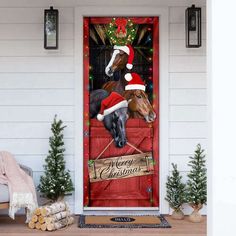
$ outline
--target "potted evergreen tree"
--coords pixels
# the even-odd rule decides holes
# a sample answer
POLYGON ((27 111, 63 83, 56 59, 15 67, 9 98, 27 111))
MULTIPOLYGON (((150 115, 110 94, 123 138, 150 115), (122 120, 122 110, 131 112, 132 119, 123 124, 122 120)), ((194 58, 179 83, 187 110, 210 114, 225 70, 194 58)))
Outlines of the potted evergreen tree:
POLYGON ((200 144, 198 144, 193 157, 190 157, 190 160, 188 165, 191 167, 190 173, 188 175, 187 188, 187 192, 186 196, 187 198, 187 202, 193 209, 193 211, 189 218, 191 222, 201 222, 202 217, 199 211, 207 201, 207 180, 205 162, 206 162, 205 158, 204 149, 202 149, 200 144))
POLYGON ((179 220, 184 218, 184 214, 181 209, 182 204, 185 202, 185 185, 186 184, 182 183, 182 177, 179 172, 177 168, 177 165, 172 163, 173 170, 170 176, 168 176, 166 185, 167 191, 166 198, 165 198, 168 202, 170 206, 173 210, 172 217, 174 219, 179 219, 179 220))
POLYGON ((56 115, 53 122, 51 126, 51 130, 53 134, 49 139, 49 144, 50 146, 49 153, 45 160, 46 164, 44 166, 45 171, 44 175, 40 177, 40 183, 38 189, 43 195, 45 197, 49 199, 53 202, 63 199, 65 195, 71 193, 74 189, 69 170, 66 170, 64 156, 64 150, 65 152, 63 137, 63 131, 66 126, 63 126, 63 122, 60 120, 57 121, 56 115))

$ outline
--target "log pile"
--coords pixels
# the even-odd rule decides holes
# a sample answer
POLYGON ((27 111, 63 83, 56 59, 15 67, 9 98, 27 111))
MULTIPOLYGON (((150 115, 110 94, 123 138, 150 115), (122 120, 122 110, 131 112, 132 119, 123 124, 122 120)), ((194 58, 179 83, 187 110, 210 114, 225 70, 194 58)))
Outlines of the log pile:
POLYGON ((74 223, 74 219, 71 215, 68 206, 66 202, 60 201, 62 202, 57 202, 50 205, 43 206, 36 209, 33 216, 27 226, 31 229, 36 229, 44 231, 52 231, 65 227, 74 223))

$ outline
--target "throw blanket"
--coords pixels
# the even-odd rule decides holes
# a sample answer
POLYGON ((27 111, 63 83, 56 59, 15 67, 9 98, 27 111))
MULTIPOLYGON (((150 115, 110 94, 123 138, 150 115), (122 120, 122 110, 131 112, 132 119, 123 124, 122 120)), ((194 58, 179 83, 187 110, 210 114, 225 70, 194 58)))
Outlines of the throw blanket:
POLYGON ((9 216, 13 219, 15 218, 15 213, 21 208, 26 208, 27 212, 27 216, 26 223, 30 220, 33 212, 37 206, 37 201, 35 189, 33 181, 31 177, 22 170, 19 166, 11 153, 3 151, 5 152, 0 152, 0 184, 8 185, 10 198, 9 216))

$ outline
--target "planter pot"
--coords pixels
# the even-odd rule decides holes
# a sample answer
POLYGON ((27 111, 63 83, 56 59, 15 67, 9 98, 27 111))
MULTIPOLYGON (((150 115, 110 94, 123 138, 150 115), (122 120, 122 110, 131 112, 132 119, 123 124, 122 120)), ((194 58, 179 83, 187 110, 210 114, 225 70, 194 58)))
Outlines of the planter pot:
POLYGON ((182 210, 178 209, 179 210, 174 210, 172 213, 171 218, 177 220, 183 220, 184 218, 184 212, 183 214, 182 210))
POLYGON ((57 202, 64 201, 64 196, 60 196, 57 200, 57 202))
POLYGON ((202 215, 200 213, 198 209, 194 209, 194 210, 189 217, 189 220, 194 223, 200 223, 202 219, 202 215))

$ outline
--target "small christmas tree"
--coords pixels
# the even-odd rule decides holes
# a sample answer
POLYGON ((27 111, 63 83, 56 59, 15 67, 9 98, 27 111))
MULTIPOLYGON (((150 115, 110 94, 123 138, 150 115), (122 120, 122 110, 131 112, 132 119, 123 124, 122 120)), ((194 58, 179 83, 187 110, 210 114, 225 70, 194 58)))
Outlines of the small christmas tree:
POLYGON ((173 170, 170 176, 168 176, 166 186, 167 190, 167 194, 165 199, 168 201, 171 208, 175 210, 174 211, 172 215, 173 218, 178 219, 182 219, 184 215, 180 208, 182 208, 181 207, 185 200, 185 185, 186 184, 182 183, 182 177, 179 172, 177 168, 177 165, 172 163, 173 170))
POLYGON ((46 158, 46 165, 44 165, 45 172, 43 177, 42 175, 40 179, 40 183, 38 189, 43 195, 53 201, 57 201, 59 197, 60 198, 74 190, 73 184, 71 179, 69 170, 65 170, 64 150, 65 152, 63 137, 63 131, 66 126, 63 126, 63 122, 61 120, 57 121, 56 115, 53 122, 51 126, 51 130, 53 134, 49 139, 50 148, 48 156, 46 158))
POLYGON ((189 180, 187 182, 187 201, 189 204, 194 210, 192 214, 192 216, 196 218, 197 216, 197 219, 190 219, 195 222, 199 222, 201 219, 199 212, 198 212, 207 201, 207 180, 205 164, 206 160, 205 159, 204 149, 202 149, 200 144, 198 144, 196 149, 195 152, 194 157, 190 157, 191 160, 190 160, 188 165, 191 167, 191 171, 188 175, 189 180))

